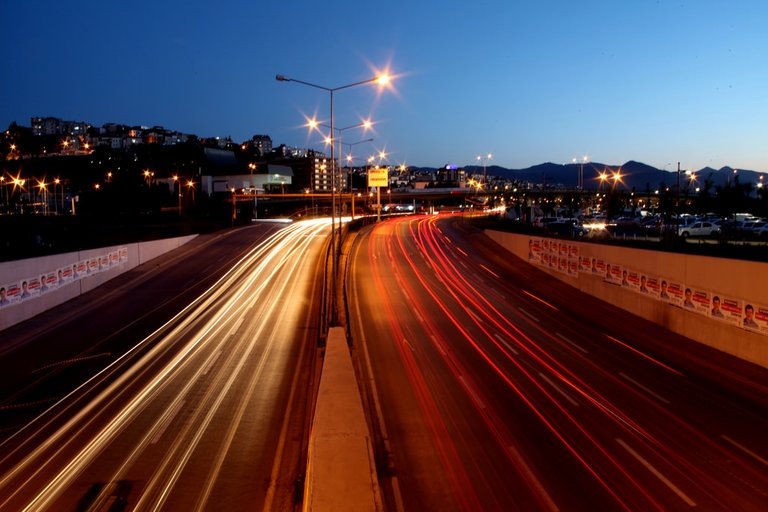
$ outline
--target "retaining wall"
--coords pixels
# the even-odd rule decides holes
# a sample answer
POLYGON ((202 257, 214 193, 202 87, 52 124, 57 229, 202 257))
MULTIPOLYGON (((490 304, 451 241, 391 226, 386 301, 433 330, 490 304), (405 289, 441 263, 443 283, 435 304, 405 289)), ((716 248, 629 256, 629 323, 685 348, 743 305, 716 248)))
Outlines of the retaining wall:
POLYGON ((485 230, 486 235, 523 260, 583 291, 687 337, 764 367, 768 367, 768 263, 707 257, 544 238, 490 230, 485 230), (660 298, 659 288, 640 294, 639 280, 644 276, 658 287, 662 281, 675 285, 677 294, 668 300, 660 298), (543 245, 546 239, 557 245, 557 250, 549 249, 550 256, 558 254, 557 263, 553 266, 551 260, 545 262, 543 245), (723 317, 714 316, 712 310, 715 296, 730 308, 723 317), (745 311, 749 305, 755 310, 754 327, 745 324, 745 311), (693 290, 694 302, 686 306, 684 292, 688 289, 693 290), (567 245, 566 265, 571 267, 562 268, 561 244, 567 245), (603 263, 596 273, 586 267, 594 261, 603 263), (623 270, 627 270, 630 282, 622 281, 623 270), (609 264, 614 275, 610 278, 605 277, 609 264), (538 245, 538 257, 533 250, 538 245), (574 269, 574 252, 577 261, 574 269))
POLYGON ((101 248, 0 263, 0 288, 5 288, 7 296, 6 302, 0 305, 0 330, 28 319, 93 289, 121 274, 158 256, 177 248, 195 238, 197 234, 182 237, 101 248), (23 286, 27 282, 28 296, 22 298, 23 286), (96 262, 94 267, 88 263, 96 262))

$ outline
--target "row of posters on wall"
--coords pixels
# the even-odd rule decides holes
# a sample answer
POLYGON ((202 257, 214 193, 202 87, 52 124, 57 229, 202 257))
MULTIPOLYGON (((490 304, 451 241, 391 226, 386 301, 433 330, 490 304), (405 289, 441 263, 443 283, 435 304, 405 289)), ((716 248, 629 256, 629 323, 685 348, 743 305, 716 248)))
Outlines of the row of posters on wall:
POLYGON ((32 300, 52 291, 66 286, 88 276, 103 272, 128 261, 128 248, 124 247, 101 255, 79 261, 69 265, 48 271, 37 276, 28 277, 15 282, 0 285, 0 308, 8 307, 25 301, 32 300))
POLYGON ((543 239, 529 239, 528 258, 530 262, 574 277, 584 274, 600 276, 606 284, 621 286, 632 291, 738 327, 768 335, 768 306, 757 304, 748 300, 733 297, 710 290, 688 286, 676 279, 644 273, 600 258, 580 256, 578 245, 557 240, 543 239))

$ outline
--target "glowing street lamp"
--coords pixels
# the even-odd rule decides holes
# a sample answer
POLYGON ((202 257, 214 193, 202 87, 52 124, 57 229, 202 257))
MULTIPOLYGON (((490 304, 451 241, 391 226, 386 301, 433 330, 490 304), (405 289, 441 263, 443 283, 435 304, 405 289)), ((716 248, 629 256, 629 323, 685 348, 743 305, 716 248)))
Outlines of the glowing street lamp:
POLYGON ((172 178, 176 187, 177 187, 178 191, 178 211, 180 217, 181 215, 182 210, 181 207, 181 186, 180 179, 178 175, 173 175, 172 178))
MULTIPOLYGON (((589 161, 588 155, 587 157, 585 154, 579 162, 579 173, 577 177, 577 189, 582 190, 584 185, 583 176, 583 165, 589 161)), ((576 163, 578 159, 573 158, 572 163, 576 163)))
MULTIPOLYGON (((309 82, 287 77, 278 73, 275 77, 277 81, 286 82, 294 82, 311 87, 323 90, 328 92, 330 97, 330 122, 331 136, 333 136, 334 131, 334 93, 337 91, 371 83, 377 83, 380 85, 385 86, 389 84, 390 78, 386 73, 369 79, 333 88, 324 86, 309 82)), ((332 204, 331 213, 332 226, 331 227, 331 245, 333 249, 332 268, 332 320, 333 324, 337 324, 336 313, 336 283, 338 275, 338 257, 335 236, 335 227, 334 223, 335 211, 335 188, 336 184, 335 161, 335 152, 334 148, 335 144, 331 144, 331 174, 332 178, 331 197, 332 204)))
POLYGON ((487 183, 486 173, 486 169, 487 161, 491 159, 492 159, 493 155, 490 153, 486 154, 488 155, 478 155, 476 158, 479 162, 482 161, 483 167, 483 183, 487 183))

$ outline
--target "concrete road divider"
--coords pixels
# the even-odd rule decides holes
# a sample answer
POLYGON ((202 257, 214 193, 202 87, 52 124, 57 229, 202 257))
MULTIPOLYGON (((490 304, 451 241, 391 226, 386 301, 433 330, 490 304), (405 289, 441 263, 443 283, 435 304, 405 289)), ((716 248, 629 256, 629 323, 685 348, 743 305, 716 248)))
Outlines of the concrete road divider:
POLYGON ((310 435, 303 510, 319 512, 349 512, 383 511, 383 506, 376 471, 371 440, 344 330, 341 326, 329 329, 315 412, 310 435))

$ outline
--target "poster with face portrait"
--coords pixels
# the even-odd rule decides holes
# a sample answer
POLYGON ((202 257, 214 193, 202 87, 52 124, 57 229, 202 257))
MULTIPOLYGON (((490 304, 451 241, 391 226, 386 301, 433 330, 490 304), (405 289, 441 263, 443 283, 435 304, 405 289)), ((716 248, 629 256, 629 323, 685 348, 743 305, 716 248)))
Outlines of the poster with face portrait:
MULTIPOLYGON (((640 282, 641 278, 639 273, 635 271, 628 271, 626 278, 627 283, 625 286, 629 287, 633 291, 638 292, 640 287, 640 282)), ((627 272, 625 268, 624 272, 627 272)))
POLYGON ((121 263, 127 262, 128 260, 128 249, 125 247, 119 249, 119 259, 121 263))
POLYGON ((41 276, 41 293, 46 293, 53 290, 58 287, 57 272, 53 271, 45 274, 41 276))
POLYGON ((743 328, 754 331, 759 331, 760 329, 756 316, 756 310, 755 306, 751 303, 745 303, 742 313, 743 313, 741 325, 743 328))

